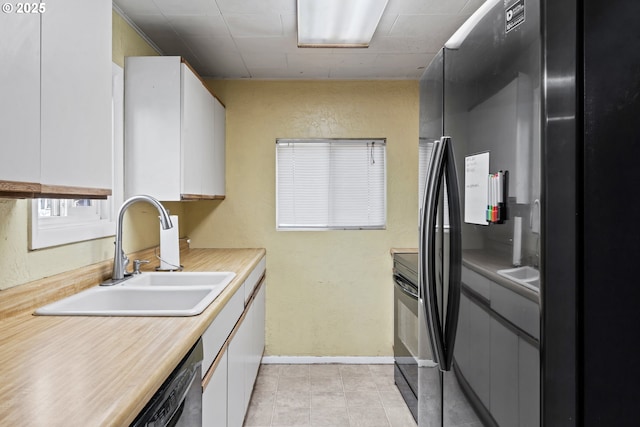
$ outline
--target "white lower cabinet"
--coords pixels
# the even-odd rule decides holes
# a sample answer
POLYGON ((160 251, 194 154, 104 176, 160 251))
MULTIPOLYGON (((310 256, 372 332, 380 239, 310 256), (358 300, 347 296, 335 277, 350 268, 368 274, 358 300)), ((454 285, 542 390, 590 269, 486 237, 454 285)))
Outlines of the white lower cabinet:
POLYGON ((264 271, 264 262, 261 262, 254 270, 203 335, 205 351, 203 371, 207 371, 203 381, 203 427, 242 427, 249 403, 265 345, 265 279, 256 285, 261 275, 253 274, 258 270, 264 271), (235 318, 233 330, 226 330, 224 325, 228 325, 228 313, 237 313, 236 302, 244 299, 245 288, 255 289, 254 296, 248 300, 243 312, 235 318), (218 352, 214 361, 208 354, 213 351, 218 352), (221 343, 219 338, 221 334, 228 338, 225 343, 221 343), (222 323, 219 319, 225 319, 222 323))
POLYGON ((225 347, 219 357, 219 362, 212 373, 204 387, 202 399, 203 410, 202 417, 202 426, 223 427, 227 425, 227 389, 228 353, 225 347))
POLYGON ((239 326, 235 334, 229 343, 228 383, 227 408, 228 417, 227 422, 227 427, 242 427, 246 410, 248 405, 246 389, 246 381, 245 374, 249 357, 251 341, 251 333, 250 314, 249 311, 239 326))

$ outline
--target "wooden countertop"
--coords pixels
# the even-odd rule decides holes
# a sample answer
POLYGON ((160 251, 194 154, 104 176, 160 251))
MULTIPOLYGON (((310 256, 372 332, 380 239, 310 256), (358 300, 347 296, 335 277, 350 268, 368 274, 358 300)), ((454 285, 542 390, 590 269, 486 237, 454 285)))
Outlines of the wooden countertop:
MULTIPOLYGON (((181 253, 181 261, 187 271, 233 271, 237 274, 235 278, 210 306, 200 316, 186 317, 127 317, 35 316, 30 313, 44 302, 36 294, 29 300, 38 302, 33 308, 20 301, 21 310, 15 311, 16 299, 24 299, 25 293, 38 291, 42 284, 15 288, 0 292, 0 313, 18 313, 0 317, 0 417, 0 425, 15 426, 125 426, 129 425, 238 288, 265 253, 265 249, 189 249, 181 253)), ((51 302, 67 295, 62 293, 46 302, 51 302)), ((59 283, 64 274, 56 278, 59 283)))

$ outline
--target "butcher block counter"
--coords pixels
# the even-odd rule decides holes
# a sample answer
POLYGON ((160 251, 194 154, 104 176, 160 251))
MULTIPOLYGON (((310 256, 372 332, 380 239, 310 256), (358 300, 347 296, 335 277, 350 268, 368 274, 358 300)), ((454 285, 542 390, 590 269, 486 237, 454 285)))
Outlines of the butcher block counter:
MULTIPOLYGON (((191 348, 264 255, 265 249, 186 249, 181 252, 181 261, 186 271, 233 271, 237 276, 201 315, 190 317, 130 317, 36 316, 32 314, 35 308, 98 284, 111 273, 109 261, 37 281, 0 292, 0 426, 125 426, 130 424, 167 377, 191 348)), ((134 256, 153 259, 153 252, 146 251, 134 256)))

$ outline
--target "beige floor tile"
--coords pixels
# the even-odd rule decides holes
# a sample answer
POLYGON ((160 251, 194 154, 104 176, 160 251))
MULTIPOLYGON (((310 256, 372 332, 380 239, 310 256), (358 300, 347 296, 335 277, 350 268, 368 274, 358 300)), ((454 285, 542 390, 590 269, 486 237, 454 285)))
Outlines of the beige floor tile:
POLYGON ((367 391, 355 391, 351 392, 347 391, 345 394, 348 408, 355 407, 382 407, 382 402, 379 395, 377 391, 373 392, 367 391))
POLYGON ((314 391, 312 389, 311 396, 311 408, 342 408, 346 407, 346 398, 343 392, 314 391))
POLYGON ((280 376, 278 379, 278 391, 282 390, 285 391, 310 391, 310 381, 309 377, 292 377, 280 376))
POLYGON ((311 426, 343 427, 349 427, 350 423, 348 413, 346 408, 311 408, 310 417, 310 422, 311 426))
POLYGON ((369 365, 341 365, 340 368, 341 375, 344 377, 351 377, 355 376, 362 377, 360 376, 370 377, 371 373, 369 369, 369 365))
POLYGON ((382 407, 355 407, 353 408, 348 408, 350 423, 351 427, 390 427, 385 411, 382 407))
POLYGON ((244 426, 249 427, 269 427, 271 426, 273 411, 273 407, 266 407, 260 406, 250 405, 248 409, 246 417, 245 416, 244 426))
POLYGON ((273 407, 275 400, 276 392, 274 391, 268 390, 254 389, 250 401, 250 405, 261 406, 269 406, 273 407))
POLYGON ((394 382, 393 365, 350 365, 328 364, 326 365, 261 365, 244 426, 249 427, 274 427, 278 426, 297 427, 317 426, 326 427, 358 426, 365 427, 417 427, 394 382))
POLYGON ((311 377, 310 381, 311 387, 311 391, 342 392, 344 391, 343 380, 339 377, 311 377))
POLYGON ((277 391, 278 386, 279 376, 258 376, 253 390, 273 391, 277 391))
POLYGON ((351 377, 343 377, 342 380, 345 391, 377 391, 378 389, 372 377, 360 376, 355 376, 351 377))
POLYGON ((310 408, 280 408, 276 407, 273 415, 272 426, 306 426, 310 425, 310 408))
POLYGON ((323 365, 318 364, 316 365, 310 365, 310 374, 312 378, 319 377, 341 377, 340 370, 340 365, 333 364, 329 364, 323 365))
POLYGON ((375 376, 384 376, 393 378, 394 374, 394 365, 392 364, 380 364, 376 365, 368 365, 369 367, 370 372, 375 376))
POLYGON ((404 407, 385 408, 386 413, 392 427, 418 427, 411 413, 405 405, 404 407))
POLYGON ((310 370, 309 365, 303 364, 305 365, 299 364, 301 365, 280 365, 279 375, 282 377, 308 377, 310 370))
POLYGON ((278 376, 280 372, 280 365, 274 364, 261 364, 259 370, 258 375, 261 376, 278 376))
POLYGON ((397 389, 395 382, 394 376, 389 377, 385 376, 377 376, 373 375, 373 380, 377 387, 379 391, 391 391, 397 389))
POLYGON ((275 404, 276 408, 310 408, 310 395, 309 391, 281 390, 279 390, 276 395, 275 400, 275 404))
POLYGON ((384 408, 398 407, 402 407, 406 408, 406 404, 400 392, 397 389, 392 391, 383 391, 379 392, 384 408))

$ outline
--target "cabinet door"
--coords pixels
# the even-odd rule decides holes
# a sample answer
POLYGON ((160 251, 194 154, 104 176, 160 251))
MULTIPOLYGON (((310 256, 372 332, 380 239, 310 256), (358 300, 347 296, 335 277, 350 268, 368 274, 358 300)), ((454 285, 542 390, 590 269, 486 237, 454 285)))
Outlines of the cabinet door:
POLYGON ((518 383, 519 389, 519 427, 540 427, 540 357, 538 349, 523 339, 519 337, 519 379, 518 383))
POLYGON ((266 288, 264 280, 257 293, 252 305, 251 309, 253 313, 252 324, 251 356, 248 368, 248 378, 249 396, 250 398, 258 372, 264 350, 265 340, 265 296, 266 288))
POLYGON ((222 355, 218 356, 220 359, 210 379, 203 392, 202 401, 202 427, 227 427, 227 380, 228 356, 227 351, 223 351, 222 355))
POLYGON ((245 390, 246 386, 245 375, 251 337, 249 324, 244 317, 228 347, 228 410, 227 415, 228 423, 228 427, 242 427, 247 405, 245 390))
POLYGON ((111 61, 111 31, 112 3, 107 0, 65 0, 47 4, 47 11, 41 15, 41 179, 44 193, 74 193, 73 187, 97 189, 96 194, 110 194, 112 180, 111 61))
POLYGON ((220 101, 214 98, 214 120, 215 124, 214 135, 214 162, 211 168, 213 173, 213 185, 212 194, 219 196, 225 196, 226 176, 226 112, 225 108, 220 101))
POLYGON ((130 197, 137 194, 149 194, 163 201, 179 201, 181 189, 181 155, 180 144, 181 132, 180 128, 181 114, 181 69, 179 57, 127 57, 125 64, 125 196, 130 197))
POLYGON ((490 380, 491 388, 490 411, 499 426, 518 426, 518 420, 518 340, 518 336, 492 317, 491 322, 491 373, 490 380))
POLYGON ((492 348, 491 346, 492 322, 490 314, 473 301, 469 300, 468 310, 469 328, 469 373, 467 380, 485 406, 489 407, 492 397, 490 386, 490 378, 492 366, 492 348))
POLYGON ((181 66, 182 72, 182 106, 181 110, 182 120, 181 136, 182 180, 182 194, 188 198, 192 196, 200 196, 207 194, 206 189, 208 168, 213 160, 212 146, 213 142, 213 130, 214 126, 212 97, 200 80, 184 62, 181 66))
POLYGON ((0 100, 0 131, 3 152, 0 158, 0 190, 11 191, 34 191, 40 188, 27 185, 40 182, 40 16, 36 14, 13 14, 0 13, 0 49, 4 66, 0 66, 0 81, 2 85, 0 100), (12 181, 11 187, 5 187, 1 181, 12 181))

